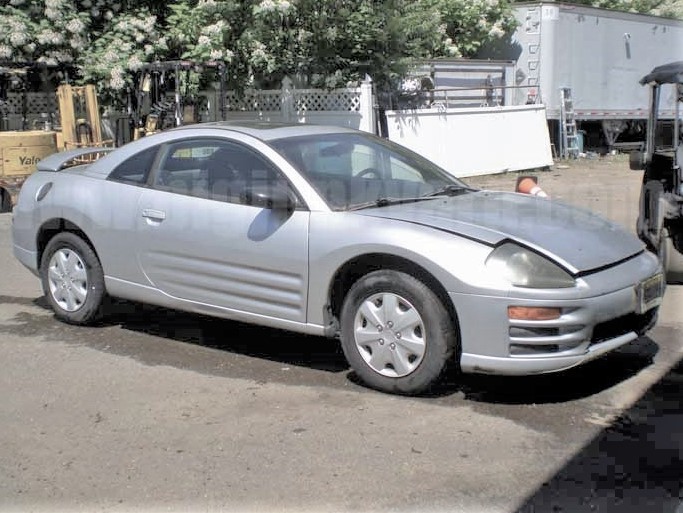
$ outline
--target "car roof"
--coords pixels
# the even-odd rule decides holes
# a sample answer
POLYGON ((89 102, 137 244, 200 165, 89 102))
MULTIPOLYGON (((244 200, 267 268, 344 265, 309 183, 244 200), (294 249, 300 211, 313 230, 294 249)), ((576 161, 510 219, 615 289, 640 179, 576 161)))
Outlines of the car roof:
POLYGON ((656 67, 647 75, 640 80, 640 84, 643 85, 650 83, 664 84, 671 83, 683 83, 683 61, 678 61, 656 67))
MULTIPOLYGON (((217 122, 206 122, 178 127, 162 131, 126 144, 118 148, 79 171, 80 174, 87 174, 92 177, 104 178, 109 175, 114 165, 123 160, 146 148, 175 138, 174 133, 183 137, 183 132, 189 137, 201 136, 209 134, 215 137, 220 130, 229 133, 244 135, 261 141, 265 143, 283 138, 327 134, 351 134, 366 133, 350 128, 335 126, 254 121, 221 121, 217 122)), ((63 161, 68 160, 63 152, 57 154, 42 166, 44 171, 56 171, 63 166, 63 161)))
POLYGON ((172 130, 220 129, 242 133, 254 137, 263 141, 269 141, 287 137, 291 137, 338 133, 358 133, 354 129, 336 126, 271 122, 261 121, 241 121, 237 122, 229 121, 220 121, 216 122, 207 122, 198 124, 186 125, 172 130))

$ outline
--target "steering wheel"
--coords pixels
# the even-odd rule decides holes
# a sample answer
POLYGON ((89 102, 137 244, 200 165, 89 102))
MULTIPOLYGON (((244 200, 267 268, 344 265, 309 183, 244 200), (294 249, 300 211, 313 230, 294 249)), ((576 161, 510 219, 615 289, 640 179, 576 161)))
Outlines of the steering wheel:
POLYGON ((372 178, 379 179, 381 178, 381 174, 380 171, 375 168, 369 167, 359 172, 356 176, 359 178, 370 178, 372 174, 372 178))

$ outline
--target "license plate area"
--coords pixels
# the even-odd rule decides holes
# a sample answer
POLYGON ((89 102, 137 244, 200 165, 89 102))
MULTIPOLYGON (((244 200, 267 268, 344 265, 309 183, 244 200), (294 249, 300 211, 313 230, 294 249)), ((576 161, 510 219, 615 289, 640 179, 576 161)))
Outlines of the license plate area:
POLYGON ((637 301, 636 306, 636 312, 640 315, 661 304, 665 286, 663 276, 662 274, 658 274, 639 283, 635 288, 637 301))

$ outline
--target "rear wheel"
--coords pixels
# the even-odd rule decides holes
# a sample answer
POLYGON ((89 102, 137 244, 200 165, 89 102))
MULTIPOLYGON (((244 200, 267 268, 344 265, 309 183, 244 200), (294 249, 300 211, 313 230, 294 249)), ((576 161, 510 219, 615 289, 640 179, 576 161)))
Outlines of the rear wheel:
POLYGON ((74 233, 62 232, 53 237, 47 245, 42 257, 40 272, 44 293, 56 316, 63 321, 74 324, 90 324, 99 318, 105 292, 103 270, 95 252, 84 240, 74 233))
POLYGON ((341 335, 342 347, 349 363, 360 379, 369 386, 383 391, 405 394, 416 394, 424 391, 440 377, 453 357, 457 342, 453 323, 444 305, 429 287, 413 277, 404 273, 390 270, 382 270, 369 273, 357 281, 351 288, 344 302, 341 314, 341 335))

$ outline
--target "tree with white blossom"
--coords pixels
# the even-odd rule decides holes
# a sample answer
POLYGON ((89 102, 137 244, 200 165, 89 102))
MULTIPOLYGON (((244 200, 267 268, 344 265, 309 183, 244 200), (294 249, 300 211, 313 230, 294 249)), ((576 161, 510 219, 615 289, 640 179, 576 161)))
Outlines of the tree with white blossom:
MULTIPOLYGON (((379 84, 386 84, 401 75, 410 60, 439 57, 472 57, 482 45, 500 38, 514 29, 510 0, 106 0, 4 0, 0 6, 0 60, 70 65, 79 68, 82 81, 95 82, 105 101, 120 98, 143 63, 159 60, 187 59, 199 62, 220 61, 227 65, 229 85, 238 89, 253 85, 266 86, 278 83, 286 75, 310 86, 335 87, 362 80, 367 72, 379 84)), ((578 0, 595 6, 679 16, 681 0, 578 0)))
POLYGON ((99 33, 94 33, 91 44, 80 55, 78 60, 84 81, 97 84, 101 95, 105 96, 104 100, 123 99, 123 92, 132 84, 134 73, 139 70, 144 62, 151 62, 164 56, 168 50, 167 38, 160 33, 156 17, 144 8, 133 11, 123 12, 112 18, 99 33))
POLYGON ((88 44, 87 36, 91 19, 82 9, 77 0, 9 0, 8 5, 0 8, 0 59, 28 62, 42 62, 54 65, 74 62, 88 44))

